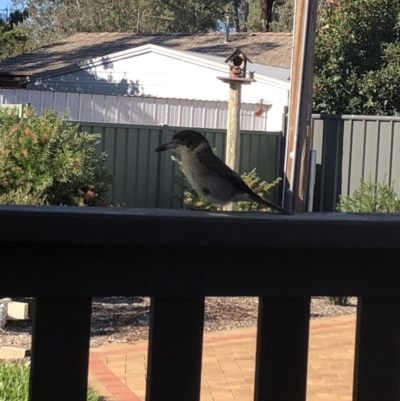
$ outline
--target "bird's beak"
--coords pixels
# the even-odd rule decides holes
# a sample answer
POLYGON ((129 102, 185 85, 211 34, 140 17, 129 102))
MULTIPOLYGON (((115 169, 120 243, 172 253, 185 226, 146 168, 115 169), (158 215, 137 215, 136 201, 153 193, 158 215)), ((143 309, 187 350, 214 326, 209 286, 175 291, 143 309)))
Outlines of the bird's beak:
POLYGON ((162 152, 164 151, 176 149, 179 145, 178 143, 174 142, 170 142, 165 144, 164 144, 160 146, 155 149, 155 152, 162 152))

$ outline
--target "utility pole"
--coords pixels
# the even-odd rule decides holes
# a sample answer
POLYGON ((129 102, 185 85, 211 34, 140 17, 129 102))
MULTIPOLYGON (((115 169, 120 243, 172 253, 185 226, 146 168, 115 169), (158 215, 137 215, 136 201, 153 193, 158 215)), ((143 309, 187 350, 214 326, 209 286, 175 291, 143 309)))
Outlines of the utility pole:
MULTIPOLYGON (((255 81, 252 77, 246 79, 246 73, 247 61, 251 62, 243 52, 238 47, 224 62, 230 64, 230 73, 229 77, 216 77, 229 85, 229 97, 228 108, 225 163, 235 172, 239 172, 239 157, 240 135, 240 118, 241 96, 241 88, 243 84, 249 84, 255 81)), ((232 203, 224 207, 224 210, 229 211, 234 210, 234 206, 232 203)))
POLYGON ((287 180, 283 196, 285 207, 298 212, 305 211, 307 203, 307 195, 309 170, 310 142, 312 134, 311 125, 313 85, 314 65, 314 54, 316 30, 316 23, 318 0, 296 0, 293 35, 293 46, 291 70, 291 82, 289 104, 289 110, 285 162, 285 175, 287 180))

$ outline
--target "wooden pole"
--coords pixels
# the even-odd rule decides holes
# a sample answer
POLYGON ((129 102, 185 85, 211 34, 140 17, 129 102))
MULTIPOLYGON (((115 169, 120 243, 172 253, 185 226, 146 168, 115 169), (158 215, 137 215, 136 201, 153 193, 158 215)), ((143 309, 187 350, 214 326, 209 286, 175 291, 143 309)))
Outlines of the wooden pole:
POLYGON ((235 171, 238 172, 239 166, 239 156, 240 134, 240 115, 241 93, 241 84, 237 83, 230 83, 229 96, 228 111, 227 122, 227 130, 226 153, 225 161, 228 166, 235 171))
POLYGON ((290 92, 285 167, 286 183, 284 196, 285 206, 291 210, 299 212, 306 211, 308 182, 311 129, 312 100, 313 86, 314 62, 316 23, 318 0, 296 0, 293 36, 293 47, 291 73, 291 85, 290 92))
MULTIPOLYGON (((240 116, 241 94, 241 83, 230 83, 228 107, 227 126, 226 154, 225 161, 228 166, 235 171, 238 172, 239 168, 239 157, 240 135, 240 116)), ((231 203, 224 207, 224 211, 231 211, 235 210, 235 204, 231 203)))

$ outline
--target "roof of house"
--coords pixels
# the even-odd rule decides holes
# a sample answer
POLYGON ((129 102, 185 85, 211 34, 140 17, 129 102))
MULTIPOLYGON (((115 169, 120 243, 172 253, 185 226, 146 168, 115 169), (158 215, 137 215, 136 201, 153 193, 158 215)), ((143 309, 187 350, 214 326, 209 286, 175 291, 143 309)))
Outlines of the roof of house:
POLYGON ((108 55, 148 44, 152 44, 177 50, 194 52, 216 57, 226 58, 236 47, 240 47, 253 63, 284 68, 290 68, 292 45, 292 34, 288 33, 230 33, 228 44, 224 42, 225 34, 221 33, 193 34, 165 34, 147 35, 128 33, 78 33, 40 48, 0 62, 0 74, 24 76, 30 76, 64 68, 78 62, 108 55))
MULTIPOLYGON (((290 69, 289 67, 279 67, 268 65, 256 63, 251 63, 247 69, 261 75, 282 81, 289 81, 290 69)), ((184 52, 182 53, 192 54, 204 59, 209 60, 225 65, 225 59, 221 57, 218 57, 206 54, 202 54, 190 52, 184 52)))

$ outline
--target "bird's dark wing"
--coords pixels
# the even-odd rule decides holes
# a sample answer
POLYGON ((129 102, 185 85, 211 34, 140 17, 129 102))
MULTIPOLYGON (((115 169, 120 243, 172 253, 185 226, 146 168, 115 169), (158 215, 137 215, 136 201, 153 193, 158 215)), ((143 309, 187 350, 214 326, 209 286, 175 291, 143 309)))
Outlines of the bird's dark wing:
POLYGON ((271 202, 265 200, 258 195, 253 192, 241 178, 237 173, 232 170, 220 159, 212 152, 197 152, 197 158, 204 168, 208 169, 212 173, 222 178, 227 180, 233 184, 236 188, 240 190, 244 193, 249 195, 251 199, 265 206, 284 214, 291 215, 292 213, 271 202))
POLYGON ((253 192, 236 172, 231 169, 220 159, 212 152, 198 152, 196 156, 199 161, 206 168, 215 175, 225 179, 235 185, 237 189, 243 190, 243 193, 252 194, 253 192))

